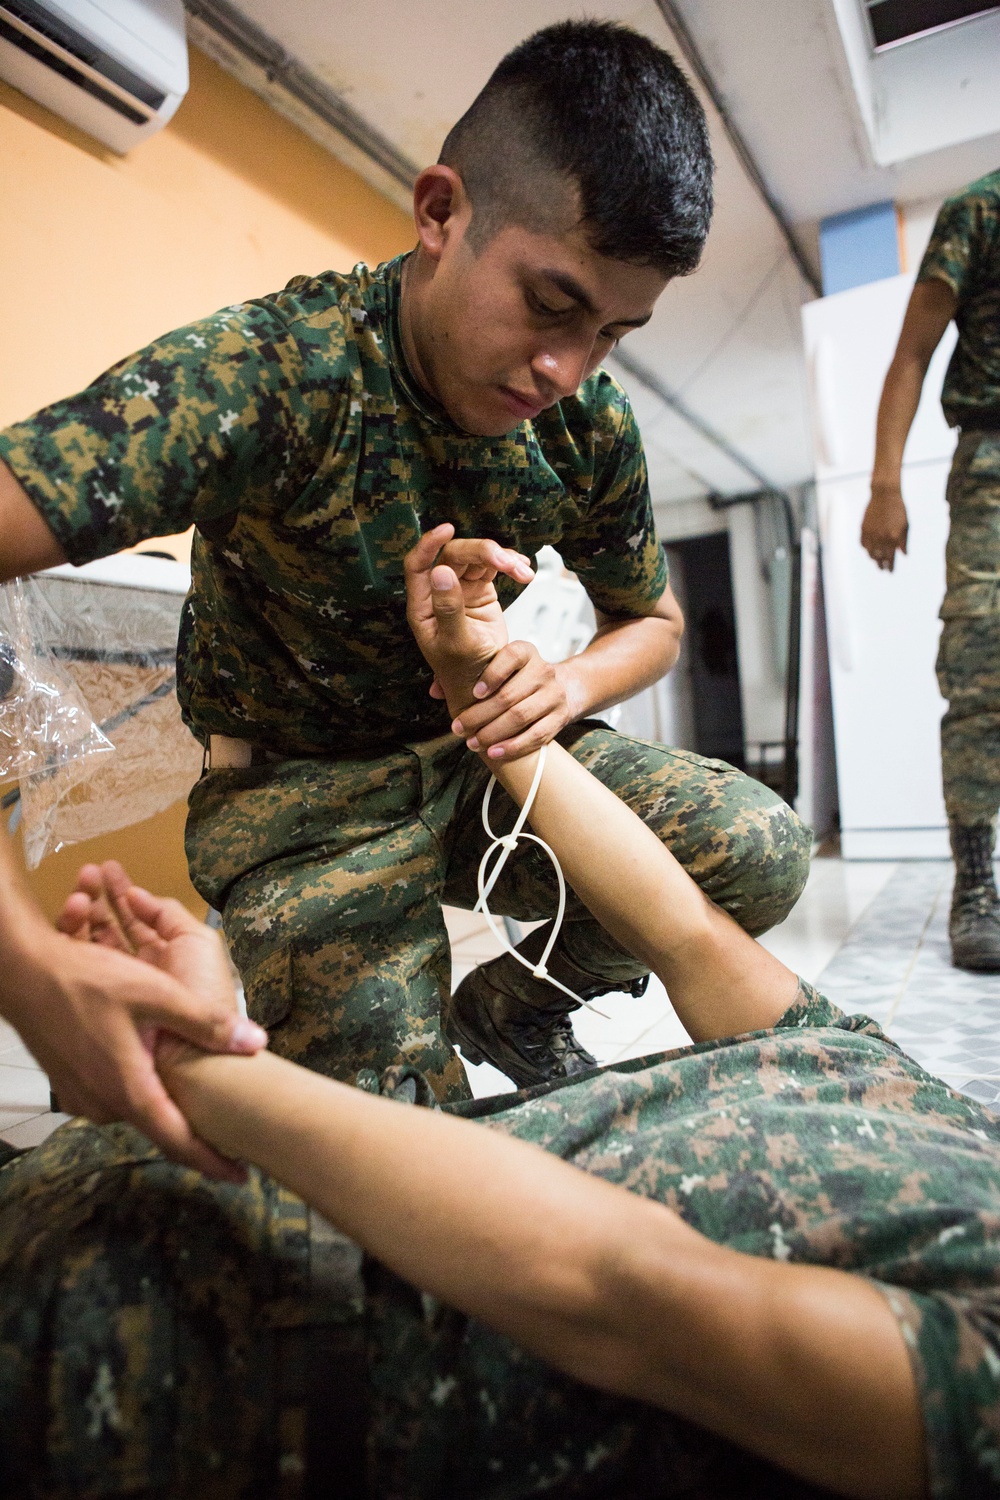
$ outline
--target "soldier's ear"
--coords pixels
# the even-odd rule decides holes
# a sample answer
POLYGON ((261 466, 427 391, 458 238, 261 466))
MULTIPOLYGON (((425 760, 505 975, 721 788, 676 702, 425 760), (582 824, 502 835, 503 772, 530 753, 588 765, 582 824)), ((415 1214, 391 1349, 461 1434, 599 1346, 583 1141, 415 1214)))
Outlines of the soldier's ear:
POLYGON ((442 164, 435 164, 420 173, 414 187, 414 218, 422 249, 435 261, 439 260, 450 242, 463 235, 471 214, 471 206, 461 178, 454 170, 442 164))

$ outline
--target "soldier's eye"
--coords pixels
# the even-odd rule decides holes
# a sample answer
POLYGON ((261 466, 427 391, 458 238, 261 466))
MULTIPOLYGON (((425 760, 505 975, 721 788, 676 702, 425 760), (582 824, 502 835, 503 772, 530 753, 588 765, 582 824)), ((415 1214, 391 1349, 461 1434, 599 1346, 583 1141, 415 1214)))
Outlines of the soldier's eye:
POLYGON ((547 304, 532 291, 528 290, 525 295, 530 310, 537 315, 551 317, 558 317, 569 311, 570 307, 557 309, 547 304))

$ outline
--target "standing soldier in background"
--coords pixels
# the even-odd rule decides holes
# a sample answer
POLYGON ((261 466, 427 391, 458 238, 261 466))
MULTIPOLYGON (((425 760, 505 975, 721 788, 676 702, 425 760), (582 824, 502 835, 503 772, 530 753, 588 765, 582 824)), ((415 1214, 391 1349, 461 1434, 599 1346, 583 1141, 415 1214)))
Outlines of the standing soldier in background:
POLYGON ((939 687, 948 704, 941 728, 943 783, 956 875, 950 922, 953 965, 966 969, 1000 973, 1000 907, 992 863, 1000 795, 1000 169, 980 179, 943 205, 918 273, 879 408, 872 495, 862 526, 861 542, 880 567, 892 570, 896 549, 906 552, 908 521, 900 487, 902 455, 930 360, 952 317, 960 335, 942 387, 942 405, 948 423, 961 429, 947 490, 952 522, 947 547, 947 590, 940 614, 944 622, 937 663, 939 687))

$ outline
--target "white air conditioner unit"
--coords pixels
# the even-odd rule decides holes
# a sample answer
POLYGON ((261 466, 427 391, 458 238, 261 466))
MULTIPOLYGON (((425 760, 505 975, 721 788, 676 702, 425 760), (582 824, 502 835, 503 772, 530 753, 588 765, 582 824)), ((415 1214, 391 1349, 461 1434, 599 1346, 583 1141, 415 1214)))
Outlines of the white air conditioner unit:
POLYGON ((188 89, 188 63, 183 0, 0 0, 0 77, 121 155, 160 130, 173 115, 188 89))

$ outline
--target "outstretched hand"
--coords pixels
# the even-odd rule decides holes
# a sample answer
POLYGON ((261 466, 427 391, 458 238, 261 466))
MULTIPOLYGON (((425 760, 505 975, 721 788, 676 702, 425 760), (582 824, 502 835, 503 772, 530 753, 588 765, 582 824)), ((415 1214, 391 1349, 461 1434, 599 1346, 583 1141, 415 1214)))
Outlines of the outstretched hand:
POLYGON ((459 570, 442 559, 460 557, 456 550, 466 544, 451 541, 455 528, 445 523, 424 534, 404 560, 407 591, 407 618, 419 648, 431 667, 451 712, 455 714, 473 700, 472 690, 487 665, 507 642, 507 630, 493 580, 500 569, 482 563, 459 570))
POLYGON ((122 866, 111 860, 102 866, 85 866, 59 920, 60 934, 50 935, 46 964, 33 966, 28 978, 32 990, 14 1023, 48 1074, 62 1106, 102 1124, 123 1119, 139 1128, 171 1158, 218 1178, 241 1182, 244 1172, 195 1136, 157 1074, 154 1053, 163 1036, 173 1036, 205 1050, 251 1054, 266 1043, 266 1033, 237 1014, 230 969, 218 935, 172 900, 161 900, 133 886, 122 866))

